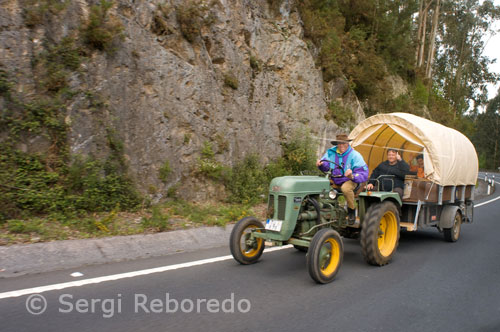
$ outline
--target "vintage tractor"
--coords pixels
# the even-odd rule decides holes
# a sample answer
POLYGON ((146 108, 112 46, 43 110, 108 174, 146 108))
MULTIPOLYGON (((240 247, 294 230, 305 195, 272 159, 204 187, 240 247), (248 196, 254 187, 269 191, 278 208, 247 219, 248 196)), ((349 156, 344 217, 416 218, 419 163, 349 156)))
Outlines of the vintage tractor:
MULTIPOLYGON (((318 283, 330 283, 339 271, 343 257, 343 237, 360 239, 363 257, 369 264, 380 266, 387 264, 392 259, 399 242, 400 230, 412 231, 433 226, 443 233, 446 241, 455 242, 459 239, 462 223, 473 222, 474 190, 478 169, 477 155, 471 142, 459 132, 428 120, 410 114, 400 113, 374 115, 359 124, 351 133, 352 145, 360 152, 371 170, 383 161, 389 147, 398 147, 403 154, 402 158, 409 162, 416 152, 424 156, 425 178, 406 177, 403 198, 393 191, 357 191, 357 217, 354 223, 348 222, 346 207, 339 199, 342 194, 330 186, 330 176, 286 176, 272 179, 269 189, 267 219, 265 224, 253 217, 242 218, 234 227, 230 237, 230 249, 235 260, 242 264, 251 264, 258 261, 266 244, 277 246, 290 244, 299 250, 307 252, 306 258, 309 275, 318 283)), ((385 187, 390 178, 377 179, 377 187, 385 187)))
POLYGON ((343 193, 331 188, 328 176, 285 176, 272 179, 269 190, 267 220, 265 225, 253 217, 242 218, 233 228, 230 239, 230 249, 235 260, 242 264, 251 264, 256 262, 262 254, 266 242, 275 246, 291 244, 298 250, 307 252, 306 258, 309 274, 317 283, 327 283, 332 281, 339 270, 343 260, 343 242, 341 237, 356 238, 361 234, 361 242, 365 259, 371 264, 383 265, 389 262, 397 246, 399 235, 399 219, 398 206, 402 205, 398 194, 390 192, 359 193, 358 204, 358 215, 364 219, 364 228, 360 230, 360 218, 353 224, 348 223, 346 207, 338 202, 343 193))

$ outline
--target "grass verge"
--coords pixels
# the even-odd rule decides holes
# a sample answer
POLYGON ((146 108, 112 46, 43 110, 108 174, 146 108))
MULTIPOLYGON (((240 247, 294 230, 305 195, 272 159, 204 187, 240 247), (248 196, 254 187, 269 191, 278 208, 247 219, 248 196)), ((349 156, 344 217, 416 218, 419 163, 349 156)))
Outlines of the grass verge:
POLYGON ((140 234, 147 234, 206 226, 222 226, 233 223, 246 216, 255 215, 260 218, 264 217, 265 204, 261 204, 252 206, 248 205, 214 202, 201 204, 188 202, 180 200, 171 200, 137 212, 120 212, 116 210, 104 213, 93 213, 76 219, 66 218, 56 214, 41 218, 33 218, 24 220, 18 219, 11 219, 0 225, 0 245, 10 245, 14 244, 44 242, 59 240, 94 238, 140 234))

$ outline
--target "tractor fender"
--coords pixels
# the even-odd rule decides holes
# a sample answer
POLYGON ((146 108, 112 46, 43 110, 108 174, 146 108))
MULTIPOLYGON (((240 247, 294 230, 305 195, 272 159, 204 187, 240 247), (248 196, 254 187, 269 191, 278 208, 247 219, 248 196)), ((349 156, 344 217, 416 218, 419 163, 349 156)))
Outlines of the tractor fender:
POLYGON ((453 205, 448 205, 444 206, 441 213, 439 222, 438 227, 441 229, 445 229, 453 227, 457 210, 459 210, 462 215, 463 215, 463 211, 461 210, 459 206, 453 205))

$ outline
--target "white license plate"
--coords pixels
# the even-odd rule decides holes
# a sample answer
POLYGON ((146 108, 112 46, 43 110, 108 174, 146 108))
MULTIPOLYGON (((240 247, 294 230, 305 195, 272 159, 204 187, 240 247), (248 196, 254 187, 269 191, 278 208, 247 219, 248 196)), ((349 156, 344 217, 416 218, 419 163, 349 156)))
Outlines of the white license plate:
POLYGON ((283 221, 279 220, 268 219, 265 226, 266 229, 279 232, 280 231, 281 231, 283 221))

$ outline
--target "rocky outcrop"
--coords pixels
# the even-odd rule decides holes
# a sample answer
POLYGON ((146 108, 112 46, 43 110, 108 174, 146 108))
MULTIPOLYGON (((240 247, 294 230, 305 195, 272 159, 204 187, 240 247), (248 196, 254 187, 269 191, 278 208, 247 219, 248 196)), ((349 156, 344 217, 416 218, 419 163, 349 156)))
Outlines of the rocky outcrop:
MULTIPOLYGON (((340 98, 355 111, 358 121, 365 117, 355 96, 344 89, 339 92, 325 92, 322 76, 305 41, 300 18, 288 1, 283 1, 279 13, 271 12, 266 0, 207 1, 198 18, 203 20, 199 30, 187 38, 180 24, 176 8, 186 1, 169 2, 120 0, 110 9, 110 14, 123 24, 123 39, 117 43, 115 52, 91 51, 82 65, 69 79, 70 88, 77 92, 68 107, 66 121, 70 126, 69 144, 72 154, 103 156, 107 151, 103 143, 110 128, 123 143, 130 175, 144 192, 152 186, 160 189, 158 194, 187 177, 196 165, 204 141, 213 142, 217 160, 230 165, 250 152, 258 152, 264 162, 280 155, 280 143, 300 128, 307 128, 320 143, 319 149, 324 151, 328 141, 339 129, 335 123, 324 119, 328 99, 340 98), (165 185, 159 178, 158 171, 169 160, 172 171, 165 185)), ((23 0, 5 0, 0 5, 0 57, 2 64, 15 78, 17 91, 28 95, 35 90, 32 61, 47 40, 58 43, 64 36, 76 33, 89 14, 89 8, 95 2, 88 0, 72 1, 63 9, 40 24, 28 27, 23 16, 23 0)))

